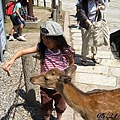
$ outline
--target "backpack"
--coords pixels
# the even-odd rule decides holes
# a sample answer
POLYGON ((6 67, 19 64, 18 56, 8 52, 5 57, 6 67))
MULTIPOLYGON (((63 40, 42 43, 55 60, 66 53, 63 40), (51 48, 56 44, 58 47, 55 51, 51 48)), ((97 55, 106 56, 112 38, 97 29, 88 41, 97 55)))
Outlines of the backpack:
POLYGON ((120 30, 118 30, 110 34, 110 45, 111 51, 115 59, 120 59, 120 30))
POLYGON ((12 1, 8 2, 8 4, 6 6, 5 12, 7 16, 9 16, 13 15, 14 5, 15 7, 16 3, 15 1, 12 1))

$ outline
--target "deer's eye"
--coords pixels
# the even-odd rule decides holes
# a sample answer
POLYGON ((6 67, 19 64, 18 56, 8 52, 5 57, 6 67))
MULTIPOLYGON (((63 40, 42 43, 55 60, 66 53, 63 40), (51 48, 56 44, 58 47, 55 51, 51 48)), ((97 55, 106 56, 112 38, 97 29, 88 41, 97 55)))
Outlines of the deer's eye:
POLYGON ((46 77, 43 78, 46 80, 48 80, 48 78, 46 77))

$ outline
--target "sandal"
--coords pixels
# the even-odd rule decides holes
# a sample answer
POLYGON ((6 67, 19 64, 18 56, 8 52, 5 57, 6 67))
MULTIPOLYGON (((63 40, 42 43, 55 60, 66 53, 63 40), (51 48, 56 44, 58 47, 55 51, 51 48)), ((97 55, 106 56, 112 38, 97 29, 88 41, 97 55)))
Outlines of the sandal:
POLYGON ((93 58, 91 60, 95 63, 99 64, 101 61, 100 59, 96 58, 97 59, 93 58))
POLYGON ((86 60, 82 60, 81 64, 84 66, 87 66, 88 65, 88 61, 86 60))

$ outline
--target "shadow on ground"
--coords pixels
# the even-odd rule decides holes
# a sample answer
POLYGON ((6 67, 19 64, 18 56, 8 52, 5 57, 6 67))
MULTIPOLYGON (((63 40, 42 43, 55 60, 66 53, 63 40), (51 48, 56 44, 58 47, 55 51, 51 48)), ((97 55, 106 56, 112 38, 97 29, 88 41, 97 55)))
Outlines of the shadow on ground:
MULTIPOLYGON (((75 54, 74 61, 75 59, 75 64, 77 64, 79 66, 83 66, 82 63, 82 56, 78 54, 75 54)), ((92 58, 87 57, 88 65, 86 66, 95 66, 96 64, 90 59, 92 58)))
POLYGON ((5 116, 2 117, 1 120, 9 120, 11 117, 12 115, 12 118, 15 118, 15 113, 16 115, 17 109, 16 111, 17 108, 22 106, 27 112, 28 110, 28 113, 30 113, 32 119, 35 120, 43 120, 43 116, 40 107, 41 109, 41 105, 39 101, 36 101, 36 106, 30 106, 26 103, 26 93, 23 89, 19 89, 19 90, 14 91, 17 93, 18 97, 19 96, 23 99, 25 100, 24 103, 17 103, 17 98, 18 100, 17 96, 16 99, 14 99, 13 103, 10 107, 5 115, 5 116))

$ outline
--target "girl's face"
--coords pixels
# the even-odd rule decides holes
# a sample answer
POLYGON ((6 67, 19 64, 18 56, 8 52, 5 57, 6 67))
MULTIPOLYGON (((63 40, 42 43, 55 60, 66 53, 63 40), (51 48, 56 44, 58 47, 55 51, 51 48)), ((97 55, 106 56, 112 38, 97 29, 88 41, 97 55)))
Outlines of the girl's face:
POLYGON ((46 45, 48 49, 52 49, 57 48, 57 46, 56 42, 52 39, 48 37, 47 37, 43 34, 42 33, 42 38, 43 42, 45 45, 45 47, 46 45))

